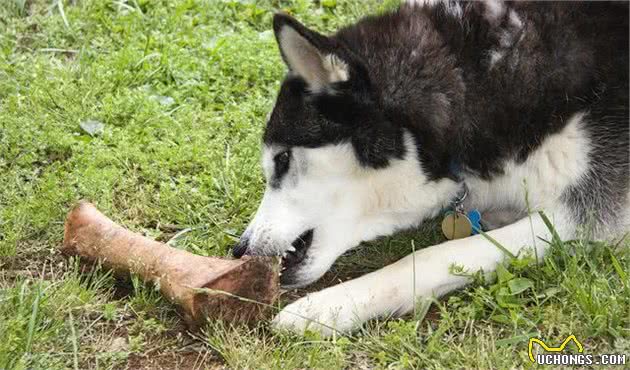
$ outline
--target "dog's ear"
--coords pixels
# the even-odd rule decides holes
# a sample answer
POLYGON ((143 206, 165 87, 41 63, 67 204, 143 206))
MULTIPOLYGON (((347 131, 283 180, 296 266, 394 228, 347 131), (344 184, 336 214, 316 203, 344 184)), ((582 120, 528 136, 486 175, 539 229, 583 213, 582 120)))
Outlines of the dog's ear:
POLYGON ((291 71, 305 80, 309 88, 313 91, 320 91, 334 83, 347 81, 350 77, 351 69, 350 62, 343 47, 339 45, 331 39, 314 31, 310 30, 288 15, 283 13, 276 13, 273 21, 274 31, 283 59, 291 71))

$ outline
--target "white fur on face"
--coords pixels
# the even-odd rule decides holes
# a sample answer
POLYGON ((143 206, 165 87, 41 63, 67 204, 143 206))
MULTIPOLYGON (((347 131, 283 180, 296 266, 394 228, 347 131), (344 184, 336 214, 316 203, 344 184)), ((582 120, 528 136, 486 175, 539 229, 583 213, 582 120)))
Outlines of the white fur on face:
MULTIPOLYGON (((293 286, 302 286, 314 281, 324 274, 338 257, 361 242, 417 225, 426 218, 435 216, 450 200, 458 190, 458 185, 451 180, 429 181, 418 160, 415 145, 410 135, 405 134, 406 154, 404 159, 395 159, 384 169, 363 168, 358 162, 350 144, 329 145, 318 148, 293 147, 290 168, 277 189, 268 185, 260 206, 246 233, 249 238, 249 253, 263 255, 280 255, 291 248, 291 243, 306 230, 314 229, 313 240, 305 258, 299 266, 293 286)), ((263 168, 268 181, 273 177, 273 156, 285 149, 274 147, 265 147, 263 153, 263 168)))

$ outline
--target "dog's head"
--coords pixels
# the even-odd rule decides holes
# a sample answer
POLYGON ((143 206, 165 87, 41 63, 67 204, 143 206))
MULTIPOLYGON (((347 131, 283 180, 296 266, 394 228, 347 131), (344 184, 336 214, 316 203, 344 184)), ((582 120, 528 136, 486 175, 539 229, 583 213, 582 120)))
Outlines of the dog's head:
POLYGON ((441 183, 429 182, 419 163, 416 141, 401 126, 393 124, 392 113, 383 108, 378 88, 371 82, 368 70, 363 61, 335 38, 327 37, 308 29, 287 15, 277 14, 274 19, 274 31, 283 58, 289 69, 264 133, 262 163, 267 186, 258 211, 234 249, 234 255, 283 255, 284 271, 280 281, 287 287, 303 286, 318 279, 342 253, 364 241, 415 225, 427 216, 427 211, 435 208, 435 197, 430 195, 441 183))

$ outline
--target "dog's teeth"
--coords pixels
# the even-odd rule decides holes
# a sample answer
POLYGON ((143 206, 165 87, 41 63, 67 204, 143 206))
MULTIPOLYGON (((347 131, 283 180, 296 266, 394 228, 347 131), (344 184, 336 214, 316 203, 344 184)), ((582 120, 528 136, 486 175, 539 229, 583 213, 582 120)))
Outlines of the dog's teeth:
POLYGON ((295 252, 296 250, 296 248, 292 246, 291 245, 288 249, 289 252, 295 252))
POLYGON ((287 252, 285 252, 287 251, 283 252, 282 257, 285 258, 287 257, 287 252))

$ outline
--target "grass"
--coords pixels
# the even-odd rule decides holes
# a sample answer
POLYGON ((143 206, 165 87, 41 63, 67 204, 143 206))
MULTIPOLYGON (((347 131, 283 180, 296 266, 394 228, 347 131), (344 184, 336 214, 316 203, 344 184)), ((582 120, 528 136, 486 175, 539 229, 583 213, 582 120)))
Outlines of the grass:
MULTIPOLYGON (((571 333, 583 342, 587 353, 630 353, 630 249, 622 245, 552 240, 553 253, 538 266, 528 255, 507 262, 494 283, 477 282, 466 290, 418 307, 415 314, 399 320, 372 321, 355 334, 326 340, 311 334, 304 337, 273 333, 263 324, 255 328, 231 327, 221 323, 210 324, 202 334, 187 333, 174 309, 154 289, 137 281, 119 282, 104 270, 85 270, 76 260, 62 258, 56 250, 62 239, 64 215, 76 200, 88 198, 116 221, 163 242, 185 229, 171 244, 200 254, 225 256, 256 207, 264 185, 258 164, 260 135, 284 71, 270 30, 272 11, 285 9, 324 33, 362 16, 391 8, 396 2, 334 0, 310 1, 163 0, 77 1, 0 0, 0 267, 0 369, 45 368, 320 368, 529 368, 527 345, 529 336, 538 336, 556 345, 571 333)), ((419 230, 371 243, 342 258, 319 286, 377 269, 413 250, 441 241, 434 223, 419 230)))

